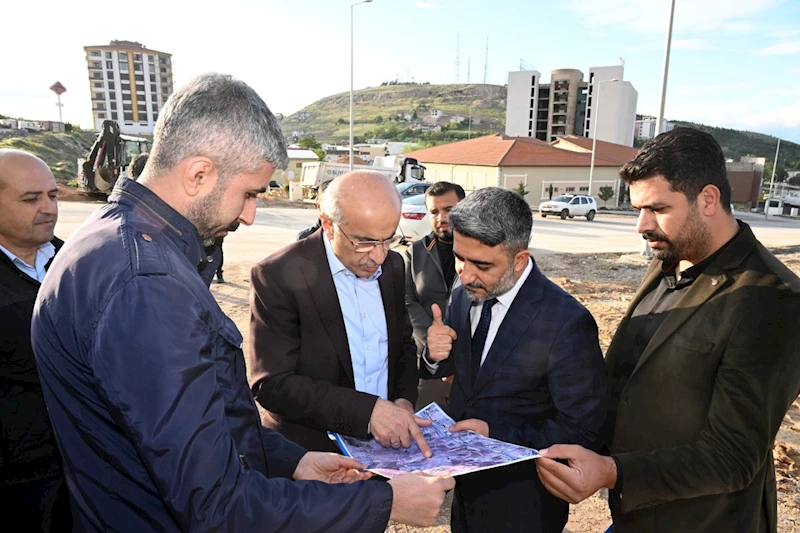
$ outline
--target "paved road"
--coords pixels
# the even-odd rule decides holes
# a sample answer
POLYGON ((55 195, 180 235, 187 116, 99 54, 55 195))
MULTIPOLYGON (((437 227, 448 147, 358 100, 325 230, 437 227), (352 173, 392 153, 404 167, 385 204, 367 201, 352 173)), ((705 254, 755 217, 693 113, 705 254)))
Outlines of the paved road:
MULTIPOLYGON (((544 219, 534 213, 533 237, 531 243, 534 254, 571 253, 638 252, 642 247, 642 239, 635 232, 635 216, 598 215, 594 221, 579 218, 563 220, 550 217, 544 219)), ((244 226, 225 239, 225 256, 245 263, 254 264, 273 252, 293 241, 297 232, 315 222, 317 212, 312 209, 278 208, 258 208, 254 226, 244 226)), ((760 216, 743 213, 736 216, 752 226, 757 237, 768 247, 800 245, 800 221, 774 218, 767 222, 760 216)), ((56 230, 58 237, 65 238, 77 228, 91 212, 100 207, 102 203, 61 202, 59 220, 56 230)))

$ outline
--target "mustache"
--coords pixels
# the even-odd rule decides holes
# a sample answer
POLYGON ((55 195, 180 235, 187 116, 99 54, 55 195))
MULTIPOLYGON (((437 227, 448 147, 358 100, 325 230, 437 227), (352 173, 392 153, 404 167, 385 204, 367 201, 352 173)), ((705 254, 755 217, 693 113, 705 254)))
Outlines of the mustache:
POLYGON ((231 232, 236 231, 240 225, 240 223, 238 222, 234 222, 226 228, 225 229, 226 231, 231 232))
POLYGON ((56 218, 54 215, 40 215, 35 218, 34 223, 37 224, 48 222, 55 222, 56 218))
POLYGON ((473 282, 465 284, 465 287, 475 289, 480 289, 485 290, 486 288, 484 285, 476 281, 477 282, 473 282))
POLYGON ((666 236, 660 233, 650 231, 642 233, 642 238, 645 240, 654 241, 669 242, 666 236))
POLYGON ((368 258, 359 263, 363 266, 371 268, 376 268, 382 265, 368 258))

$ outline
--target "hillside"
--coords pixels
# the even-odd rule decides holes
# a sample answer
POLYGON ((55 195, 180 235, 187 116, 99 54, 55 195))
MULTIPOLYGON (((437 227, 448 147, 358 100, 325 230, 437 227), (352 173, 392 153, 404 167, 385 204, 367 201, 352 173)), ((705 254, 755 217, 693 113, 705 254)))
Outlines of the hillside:
POLYGON ((50 167, 58 183, 66 184, 76 179, 78 172, 77 160, 86 157, 94 141, 96 133, 92 132, 53 133, 49 132, 36 133, 15 130, 3 132, 5 138, 0 137, 0 149, 19 149, 33 154, 44 160, 50 167))
MULTIPOLYGON (((714 127, 686 121, 671 121, 677 126, 696 128, 711 134, 721 146, 726 157, 737 161, 740 157, 749 155, 767 158, 767 167, 764 175, 766 180, 771 177, 772 163, 775 157, 777 138, 772 136, 754 132, 714 127)), ((788 170, 800 170, 800 145, 782 140, 780 148, 778 170, 775 178, 780 181, 783 176, 779 175, 788 170)))
MULTIPOLYGON (((475 84, 445 85, 417 84, 393 84, 354 91, 354 135, 360 138, 376 137, 394 140, 427 139, 457 140, 472 135, 504 131, 506 104, 506 86, 475 84), (423 117, 429 116, 433 110, 440 110, 443 115, 438 121, 443 130, 440 134, 413 132, 407 128, 411 125, 423 122, 423 117), (452 124, 450 118, 457 115, 466 118, 460 125, 452 124), (470 110, 472 110, 472 128, 468 134, 470 110), (409 114, 411 120, 405 120, 398 114, 409 114)), ((313 135, 319 140, 328 142, 345 141, 349 135, 349 91, 324 98, 285 118, 282 123, 284 133, 291 137, 294 132, 302 131, 304 136, 313 135)))

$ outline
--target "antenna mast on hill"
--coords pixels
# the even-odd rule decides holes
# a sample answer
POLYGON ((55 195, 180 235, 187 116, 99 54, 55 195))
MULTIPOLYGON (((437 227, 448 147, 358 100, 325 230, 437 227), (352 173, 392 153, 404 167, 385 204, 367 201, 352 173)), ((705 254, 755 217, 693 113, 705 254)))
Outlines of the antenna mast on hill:
POLYGON ((488 62, 488 53, 489 39, 487 35, 486 45, 485 62, 483 84, 487 84, 488 62))
POLYGON ((468 84, 470 83, 471 67, 471 56, 469 56, 468 59, 467 81, 467 85, 468 84))
POLYGON ((528 62, 523 59, 520 59, 520 65, 519 70, 522 71, 531 70, 535 70, 535 66, 528 62))
POLYGON ((455 67, 456 72, 455 73, 455 83, 459 85, 460 62, 459 64, 460 58, 459 45, 460 37, 460 33, 457 33, 457 47, 455 67))

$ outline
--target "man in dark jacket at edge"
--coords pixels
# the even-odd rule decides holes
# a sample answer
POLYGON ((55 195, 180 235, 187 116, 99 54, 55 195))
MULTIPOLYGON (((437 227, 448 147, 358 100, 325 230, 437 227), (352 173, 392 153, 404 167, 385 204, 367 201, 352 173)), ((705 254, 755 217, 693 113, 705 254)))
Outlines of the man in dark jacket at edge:
POLYGON ((63 243, 53 235, 58 213, 57 197, 58 191, 52 172, 43 160, 18 150, 0 150, 0 502, 8 509, 18 530, 28 532, 68 530, 70 523, 69 497, 63 479, 61 459, 45 405, 30 339, 31 318, 37 293, 53 258, 63 243))
POLYGON ((204 257, 202 245, 224 235, 233 222, 254 223, 257 195, 265 190, 275 169, 287 167, 286 151, 279 123, 253 89, 228 75, 208 74, 193 79, 169 98, 156 125, 153 149, 142 177, 118 183, 106 206, 96 211, 65 245, 41 289, 34 312, 32 338, 45 396, 64 461, 76 531, 310 531, 383 532, 389 519, 417 525, 433 524, 446 491, 454 486, 453 478, 404 475, 385 483, 364 482, 363 464, 341 455, 309 452, 262 426, 247 382, 241 335, 232 320, 222 312, 197 270, 204 257))

